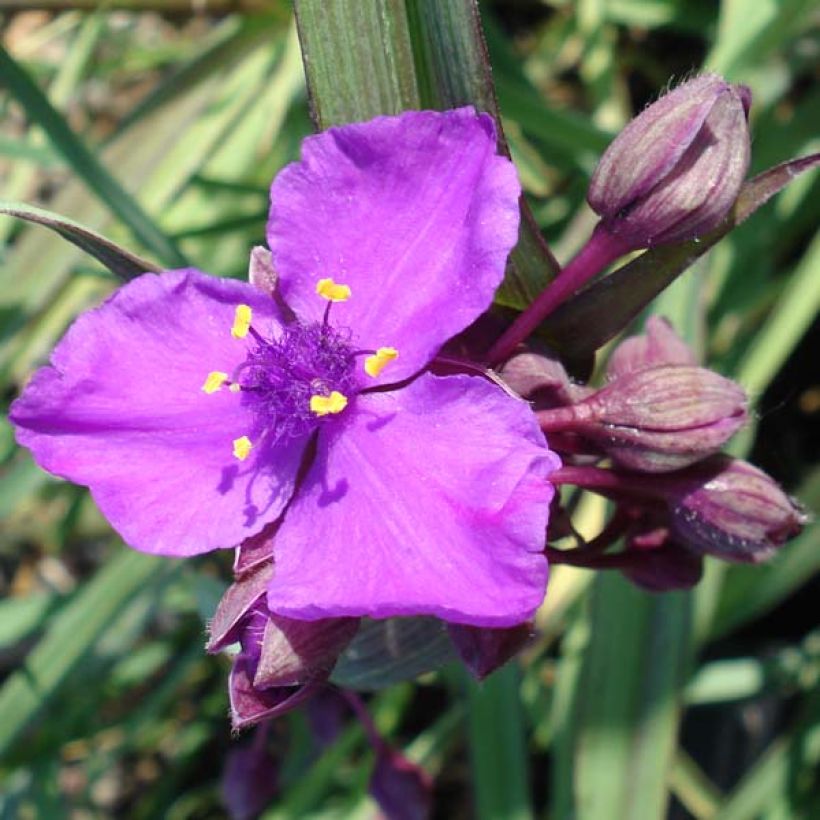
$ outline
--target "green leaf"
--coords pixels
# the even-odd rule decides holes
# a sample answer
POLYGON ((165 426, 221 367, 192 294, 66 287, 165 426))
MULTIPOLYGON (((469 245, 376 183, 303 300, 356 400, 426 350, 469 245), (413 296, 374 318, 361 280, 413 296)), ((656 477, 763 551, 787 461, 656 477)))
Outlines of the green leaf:
POLYGON ((533 817, 527 775, 527 750, 521 706, 519 669, 515 663, 509 663, 480 683, 474 681, 463 671, 468 697, 468 724, 476 814, 479 820, 494 820, 501 817, 511 820, 526 820, 533 817))
POLYGON ((55 150, 61 154, 73 170, 106 205, 117 216, 128 226, 139 240, 169 266, 185 267, 188 261, 151 219, 74 133, 60 113, 31 79, 26 71, 0 46, 0 77, 3 83, 23 107, 28 117, 42 127, 50 139, 55 150))
POLYGON ((620 332, 658 295, 714 245, 796 177, 820 164, 820 153, 811 156, 789 161, 763 172, 744 184, 730 217, 719 227, 702 238, 649 250, 609 275, 599 280, 559 308, 541 325, 544 335, 571 360, 581 360, 591 355, 620 332))
POLYGON ((454 654, 446 631, 441 621, 427 617, 416 617, 363 622, 357 635, 337 662, 331 680, 338 685, 356 689, 379 689, 397 682, 413 678, 437 668, 454 659, 454 654))
POLYGON ((128 280, 145 272, 157 270, 157 266, 144 260, 103 237, 97 233, 67 218, 24 203, 13 203, 0 201, 0 213, 47 227, 95 258, 115 275, 123 279, 128 280))
POLYGON ((690 605, 689 596, 680 592, 652 596, 633 587, 618 575, 602 573, 596 580, 592 598, 591 639, 582 670, 576 725, 577 750, 576 773, 577 817, 581 820, 659 820, 665 816, 668 799, 667 780, 674 756, 679 710, 679 690, 688 668, 690 605))

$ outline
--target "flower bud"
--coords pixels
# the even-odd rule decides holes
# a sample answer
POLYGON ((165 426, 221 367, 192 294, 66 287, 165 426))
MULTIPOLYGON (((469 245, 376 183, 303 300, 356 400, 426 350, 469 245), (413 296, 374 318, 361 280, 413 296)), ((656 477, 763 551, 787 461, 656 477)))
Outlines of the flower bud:
POLYGON ((590 391, 586 388, 573 383, 561 362, 554 355, 526 352, 515 355, 506 362, 500 373, 505 384, 520 397, 528 400, 537 408, 562 406, 572 404, 588 395, 590 391))
POLYGON ((297 621, 273 615, 267 608, 267 587, 273 572, 273 563, 269 562, 257 565, 236 580, 222 598, 210 626, 210 638, 206 649, 213 654, 238 641, 242 649, 234 658, 229 684, 230 701, 234 728, 239 729, 288 711, 306 700, 328 677, 339 654, 354 636, 360 620, 354 618, 333 618, 314 621, 297 621))
POLYGON ((534 634, 534 624, 530 621, 515 626, 506 628, 489 628, 458 624, 448 624, 448 632, 452 642, 462 661, 478 680, 482 680, 509 660, 530 641, 534 634))
POLYGON ((808 518, 769 476, 746 462, 720 454, 688 470, 678 490, 668 498, 673 536, 697 552, 711 554, 726 560, 742 562, 759 562, 769 557, 790 538, 800 531, 808 518))
POLYGON ((656 549, 640 551, 638 560, 628 567, 622 570, 622 574, 638 587, 651 592, 662 592, 679 589, 689 589, 699 582, 703 573, 703 561, 702 557, 673 542, 670 542, 656 549))
POLYGON ((703 557, 671 540, 667 516, 654 511, 646 511, 631 528, 625 539, 626 547, 625 554, 632 560, 622 570, 622 574, 637 586, 648 591, 657 592, 691 588, 700 581, 703 571, 703 557))
POLYGON ((662 97, 630 122, 604 153, 593 175, 587 197, 590 205, 601 217, 603 227, 635 248, 651 246, 691 239, 710 231, 720 224, 734 203, 747 172, 750 155, 750 143, 747 118, 751 92, 745 87, 731 85, 718 76, 709 74, 692 79, 662 97))
POLYGON ((431 776, 420 766, 416 764, 399 751, 383 742, 376 744, 376 761, 369 785, 369 791, 381 810, 383 817, 410 820, 421 820, 430 816, 432 807, 433 783, 431 776))
POLYGON ((646 323, 644 334, 630 337, 616 346, 607 364, 606 374, 609 381, 625 376, 630 372, 663 365, 697 365, 697 359, 693 351, 680 337, 666 319, 656 316, 650 316, 646 323))
POLYGON ((688 466, 718 451, 746 420, 746 394, 737 384, 707 369, 686 365, 667 365, 629 372, 572 408, 573 421, 563 427, 592 440, 622 467, 643 472, 667 472, 688 466))

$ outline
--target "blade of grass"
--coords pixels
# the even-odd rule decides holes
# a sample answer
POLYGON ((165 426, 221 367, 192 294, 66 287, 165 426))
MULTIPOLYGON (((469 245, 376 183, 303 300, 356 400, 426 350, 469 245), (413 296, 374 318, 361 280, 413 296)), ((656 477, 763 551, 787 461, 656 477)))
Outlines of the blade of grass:
POLYGON ((187 265, 187 259, 133 198, 124 189, 75 134, 62 116, 52 105, 22 67, 0 45, 0 76, 4 85, 23 107, 28 117, 42 128, 49 137, 55 150, 61 154, 72 169, 115 215, 127 225, 138 239, 166 265, 182 267, 187 265))
MULTIPOLYGON (((476 0, 452 0, 446 4, 430 0, 298 0, 295 5, 313 117, 320 128, 423 107, 446 109, 470 104, 499 118, 494 89, 476 0)), ((501 303, 523 308, 559 269, 540 235, 528 207, 523 205, 519 243, 511 258, 507 276, 499 294, 501 303)))
POLYGON ((467 692, 468 709, 467 720, 476 815, 481 820, 494 820, 501 817, 511 820, 524 820, 533 816, 528 783, 527 751, 520 697, 520 674, 516 663, 509 663, 491 675, 481 683, 477 683, 462 669, 467 692))
POLYGON ((93 231, 69 219, 39 208, 22 203, 13 203, 0 201, 0 213, 47 227, 95 258, 114 274, 124 279, 129 279, 147 271, 156 270, 157 266, 133 254, 93 231))
POLYGON ((175 570, 175 566, 165 559, 124 550, 52 618, 44 636, 28 656, 23 666, 6 680, 0 690, 0 755, 6 752, 14 740, 49 702, 69 675, 105 632, 112 620, 129 600, 139 592, 175 570))

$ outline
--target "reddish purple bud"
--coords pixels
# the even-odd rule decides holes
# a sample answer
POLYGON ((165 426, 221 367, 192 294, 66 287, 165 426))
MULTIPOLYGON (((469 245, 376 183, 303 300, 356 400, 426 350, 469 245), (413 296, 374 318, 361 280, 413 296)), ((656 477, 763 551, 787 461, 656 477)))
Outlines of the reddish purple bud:
POLYGON ((234 660, 229 679, 229 697, 233 729, 237 731, 254 725, 264 720, 280 716, 301 705, 322 687, 323 681, 297 686, 262 689, 256 688, 253 683, 257 659, 243 651, 234 660))
POLYGON ((317 621, 296 621, 272 615, 267 608, 267 589, 274 566, 270 560, 264 563, 255 563, 231 585, 221 600, 210 626, 210 637, 206 650, 215 653, 234 643, 240 643, 242 649, 234 658, 229 684, 229 690, 234 729, 239 729, 288 711, 304 701, 327 679, 340 653, 355 635, 359 621, 354 618, 325 619, 317 621))
POLYGON ((626 539, 627 554, 632 560, 630 564, 622 570, 623 575, 638 586, 648 591, 660 592, 678 589, 687 589, 696 585, 702 577, 703 569, 703 558, 671 540, 667 521, 651 513, 643 516, 626 539))
POLYGON ((508 628, 485 628, 454 624, 448 624, 448 632, 454 646, 463 662, 477 679, 482 680, 513 657, 521 649, 527 644, 534 634, 534 625, 531 621, 508 628))
POLYGON ((231 820, 252 820, 260 816, 276 795, 278 788, 276 762, 266 748, 264 743, 257 742, 259 738, 254 738, 253 742, 247 745, 232 747, 227 753, 221 788, 223 802, 228 811, 231 820))
POLYGON ((430 816, 432 805, 432 779, 428 773, 399 752, 384 743, 376 745, 376 763, 369 788, 371 794, 388 820, 424 820, 430 816))
POLYGON ((503 380, 517 395, 530 401, 538 408, 562 406, 575 403, 585 397, 590 391, 586 388, 572 383, 565 369, 559 360, 552 356, 526 352, 514 356, 507 361, 500 373, 503 380))
POLYGON ((301 684, 329 674, 342 650, 348 645, 358 630, 359 618, 331 618, 312 621, 301 621, 269 615, 264 631, 257 670, 254 679, 254 686, 263 688, 301 684))
POLYGON ((746 394, 737 384, 707 369, 686 365, 667 365, 631 371, 571 408, 563 409, 567 419, 558 418, 561 411, 546 411, 538 414, 544 429, 576 432, 593 441, 621 466, 641 472, 668 472, 686 467, 718 451, 746 421, 746 394))
POLYGON ((210 653, 215 653, 240 640, 246 624, 256 608, 261 607, 266 608, 264 602, 268 584, 272 576, 273 568, 272 560, 263 564, 255 565, 253 569, 235 581, 225 592, 209 625, 209 639, 205 649, 210 653))
POLYGON ((769 557, 791 537, 799 533, 808 518, 769 476, 746 462, 720 454, 688 470, 678 490, 668 496, 673 536, 695 551, 714 555, 729 561, 759 562, 769 557))
POLYGON ((685 83, 662 97, 630 122, 604 153, 593 175, 588 194, 589 205, 601 216, 605 229, 637 248, 691 239, 710 231, 721 223, 734 203, 747 172, 750 155, 750 143, 747 119, 750 93, 746 87, 731 85, 717 75, 703 75, 685 83))
POLYGON ((693 351, 680 337, 666 319, 656 316, 651 316, 646 323, 644 334, 630 337, 617 345, 609 359, 606 371, 608 381, 613 381, 635 371, 663 365, 697 365, 697 359, 693 351))

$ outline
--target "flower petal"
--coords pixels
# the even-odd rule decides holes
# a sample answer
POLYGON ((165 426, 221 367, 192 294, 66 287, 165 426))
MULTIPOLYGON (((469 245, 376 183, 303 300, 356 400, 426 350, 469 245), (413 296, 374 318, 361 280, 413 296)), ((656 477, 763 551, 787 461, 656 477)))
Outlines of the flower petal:
POLYGON ((483 379, 461 375, 439 378, 426 373, 401 390, 360 395, 348 425, 326 437, 320 433, 316 460, 280 526, 274 547, 275 572, 267 596, 272 613, 308 621, 333 616, 363 615, 379 618, 429 613, 451 622, 485 626, 511 626, 530 619, 543 597, 548 572, 543 552, 549 503, 554 491, 547 478, 559 459, 547 448, 529 407, 483 379))
POLYGON ((268 237, 282 297, 302 319, 320 319, 327 303, 314 292, 318 279, 329 277, 352 288, 349 300, 332 305, 331 322, 353 329, 357 345, 368 350, 392 345, 400 354, 377 381, 395 383, 420 370, 444 342, 473 322, 488 307, 503 276, 507 255, 517 240, 519 184, 512 163, 496 154, 496 136, 492 118, 467 108, 446 112, 412 112, 332 129, 304 141, 301 161, 285 168, 273 182, 268 237))
POLYGON ((130 546, 146 552, 173 555, 189 555, 234 545, 277 517, 290 497, 305 443, 299 442, 273 450, 260 444, 242 464, 232 456, 232 439, 253 434, 254 419, 237 394, 224 388, 208 396, 201 388, 210 370, 231 373, 245 358, 246 342, 232 338, 231 329, 236 304, 246 303, 254 310, 254 324, 267 331, 280 322, 274 301, 248 284, 212 278, 192 269, 141 276, 119 290, 102 306, 79 317, 53 352, 50 365, 39 370, 11 409, 19 443, 31 449, 39 466, 89 488, 99 508, 130 546))

